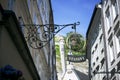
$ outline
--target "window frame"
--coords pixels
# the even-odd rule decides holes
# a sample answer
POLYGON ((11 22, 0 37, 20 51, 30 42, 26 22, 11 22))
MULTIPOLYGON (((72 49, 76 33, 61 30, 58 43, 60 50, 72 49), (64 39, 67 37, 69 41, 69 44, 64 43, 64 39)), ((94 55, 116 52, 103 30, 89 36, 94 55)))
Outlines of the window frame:
POLYGON ((111 17, 110 12, 110 8, 108 7, 105 12, 105 17, 107 29, 108 32, 111 26, 111 17))
POLYGON ((114 15, 112 15, 114 22, 115 20, 118 15, 118 7, 117 0, 113 0, 111 1, 112 13, 114 15))
POLYGON ((111 34, 108 40, 108 47, 109 51, 108 49, 109 53, 109 57, 111 64, 113 62, 115 58, 114 51, 114 44, 113 39, 113 35, 111 34), (112 53, 111 51, 112 49, 112 53))

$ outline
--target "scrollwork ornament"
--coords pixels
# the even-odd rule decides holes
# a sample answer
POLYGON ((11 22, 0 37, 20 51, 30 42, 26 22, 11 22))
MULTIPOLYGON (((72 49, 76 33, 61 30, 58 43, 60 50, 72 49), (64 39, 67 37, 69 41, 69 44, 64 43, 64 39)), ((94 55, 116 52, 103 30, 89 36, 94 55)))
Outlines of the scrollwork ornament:
POLYGON ((40 49, 44 47, 45 46, 47 46, 45 45, 49 43, 51 39, 53 39, 54 36, 59 32, 66 27, 71 26, 72 27, 73 25, 76 29, 76 25, 77 25, 81 24, 78 22, 77 23, 69 24, 62 25, 52 24, 38 25, 40 24, 27 24, 21 25, 25 27, 25 29, 24 27, 25 31, 24 35, 28 44, 29 44, 29 46, 35 49, 40 49), (42 32, 41 30, 42 28, 42 32))

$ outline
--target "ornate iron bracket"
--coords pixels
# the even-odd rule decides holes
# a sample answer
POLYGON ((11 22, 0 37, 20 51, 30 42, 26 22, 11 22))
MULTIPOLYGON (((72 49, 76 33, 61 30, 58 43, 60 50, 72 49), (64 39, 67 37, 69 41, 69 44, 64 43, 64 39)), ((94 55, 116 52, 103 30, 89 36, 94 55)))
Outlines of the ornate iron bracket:
POLYGON ((27 41, 30 47, 34 48, 35 49, 40 49, 47 45, 54 37, 56 34, 66 27, 70 26, 72 29, 76 29, 76 26, 80 24, 80 22, 76 22, 78 23, 68 24, 63 25, 51 24, 40 25, 38 24, 27 24, 21 25, 23 29, 22 30, 27 41))

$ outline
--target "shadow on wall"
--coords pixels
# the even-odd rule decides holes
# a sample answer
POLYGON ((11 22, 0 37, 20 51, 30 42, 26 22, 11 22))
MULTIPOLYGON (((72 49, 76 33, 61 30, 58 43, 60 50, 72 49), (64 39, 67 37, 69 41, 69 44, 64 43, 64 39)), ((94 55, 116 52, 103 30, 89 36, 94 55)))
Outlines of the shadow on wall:
POLYGON ((74 70, 77 74, 80 79, 81 80, 89 80, 89 79, 88 75, 85 74, 77 70, 74 70))

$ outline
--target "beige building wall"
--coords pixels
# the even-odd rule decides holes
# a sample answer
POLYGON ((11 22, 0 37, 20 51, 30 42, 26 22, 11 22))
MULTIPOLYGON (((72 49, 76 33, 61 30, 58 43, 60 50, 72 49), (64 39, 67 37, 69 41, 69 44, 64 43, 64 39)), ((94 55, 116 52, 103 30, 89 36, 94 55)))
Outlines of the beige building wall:
MULTIPOLYGON (((21 37, 21 33, 20 31, 19 33, 20 29, 17 23, 16 17, 13 12, 8 11, 0 10, 1 15, 0 16, 1 17, 3 18, 1 19, 0 20, 0 69, 6 66, 7 65, 9 65, 13 67, 13 68, 21 71, 23 75, 21 78, 26 80, 27 79, 32 80, 34 79, 38 80, 40 79, 40 75, 39 77, 38 74, 34 64, 31 56, 28 50, 28 46, 27 48, 25 42, 24 44, 25 38, 24 40, 22 35, 21 37)), ((0 78, 1 80, 1 76, 0 78)), ((1 9, 1 6, 0 8, 1 9)))
POLYGON ((29 70, 28 70, 24 61, 20 55, 20 54, 16 48, 16 47, 11 39, 10 35, 9 34, 5 28, 2 28, 6 26, 4 26, 2 27, 1 25, 2 29, 1 27, 1 31, 0 36, 1 34, 0 39, 0 53, 1 51, 0 58, 0 67, 4 67, 4 66, 9 64, 10 65, 11 65, 15 68, 22 71, 23 73, 23 77, 26 79, 32 80, 32 78, 33 80, 32 75, 29 74, 29 70))
MULTIPOLYGON (((9 10, 11 10, 15 12, 17 18, 21 25, 24 24, 41 24, 39 25, 46 24, 53 24, 53 16, 52 11, 51 4, 50 0, 0 0, 0 3, 4 9, 9 10)), ((34 29, 35 26, 21 26, 22 31, 24 34, 25 38, 29 48, 30 52, 37 69, 40 76, 42 80, 49 80, 51 78, 52 80, 56 79, 56 68, 55 66, 56 62, 55 57, 54 40, 52 39, 49 44, 49 41, 48 43, 45 47, 44 45, 43 48, 39 49, 32 49, 34 48, 30 47, 29 42, 27 42, 27 38, 26 37, 28 36, 27 31, 28 33, 28 27, 32 27, 34 29), (53 78, 55 79, 52 79, 53 78)), ((45 27, 41 27, 38 32, 41 34, 36 36, 40 37, 39 38, 39 39, 43 40, 42 33, 43 33, 43 29, 45 29, 45 27)), ((53 25, 52 27, 54 27, 53 25)))

